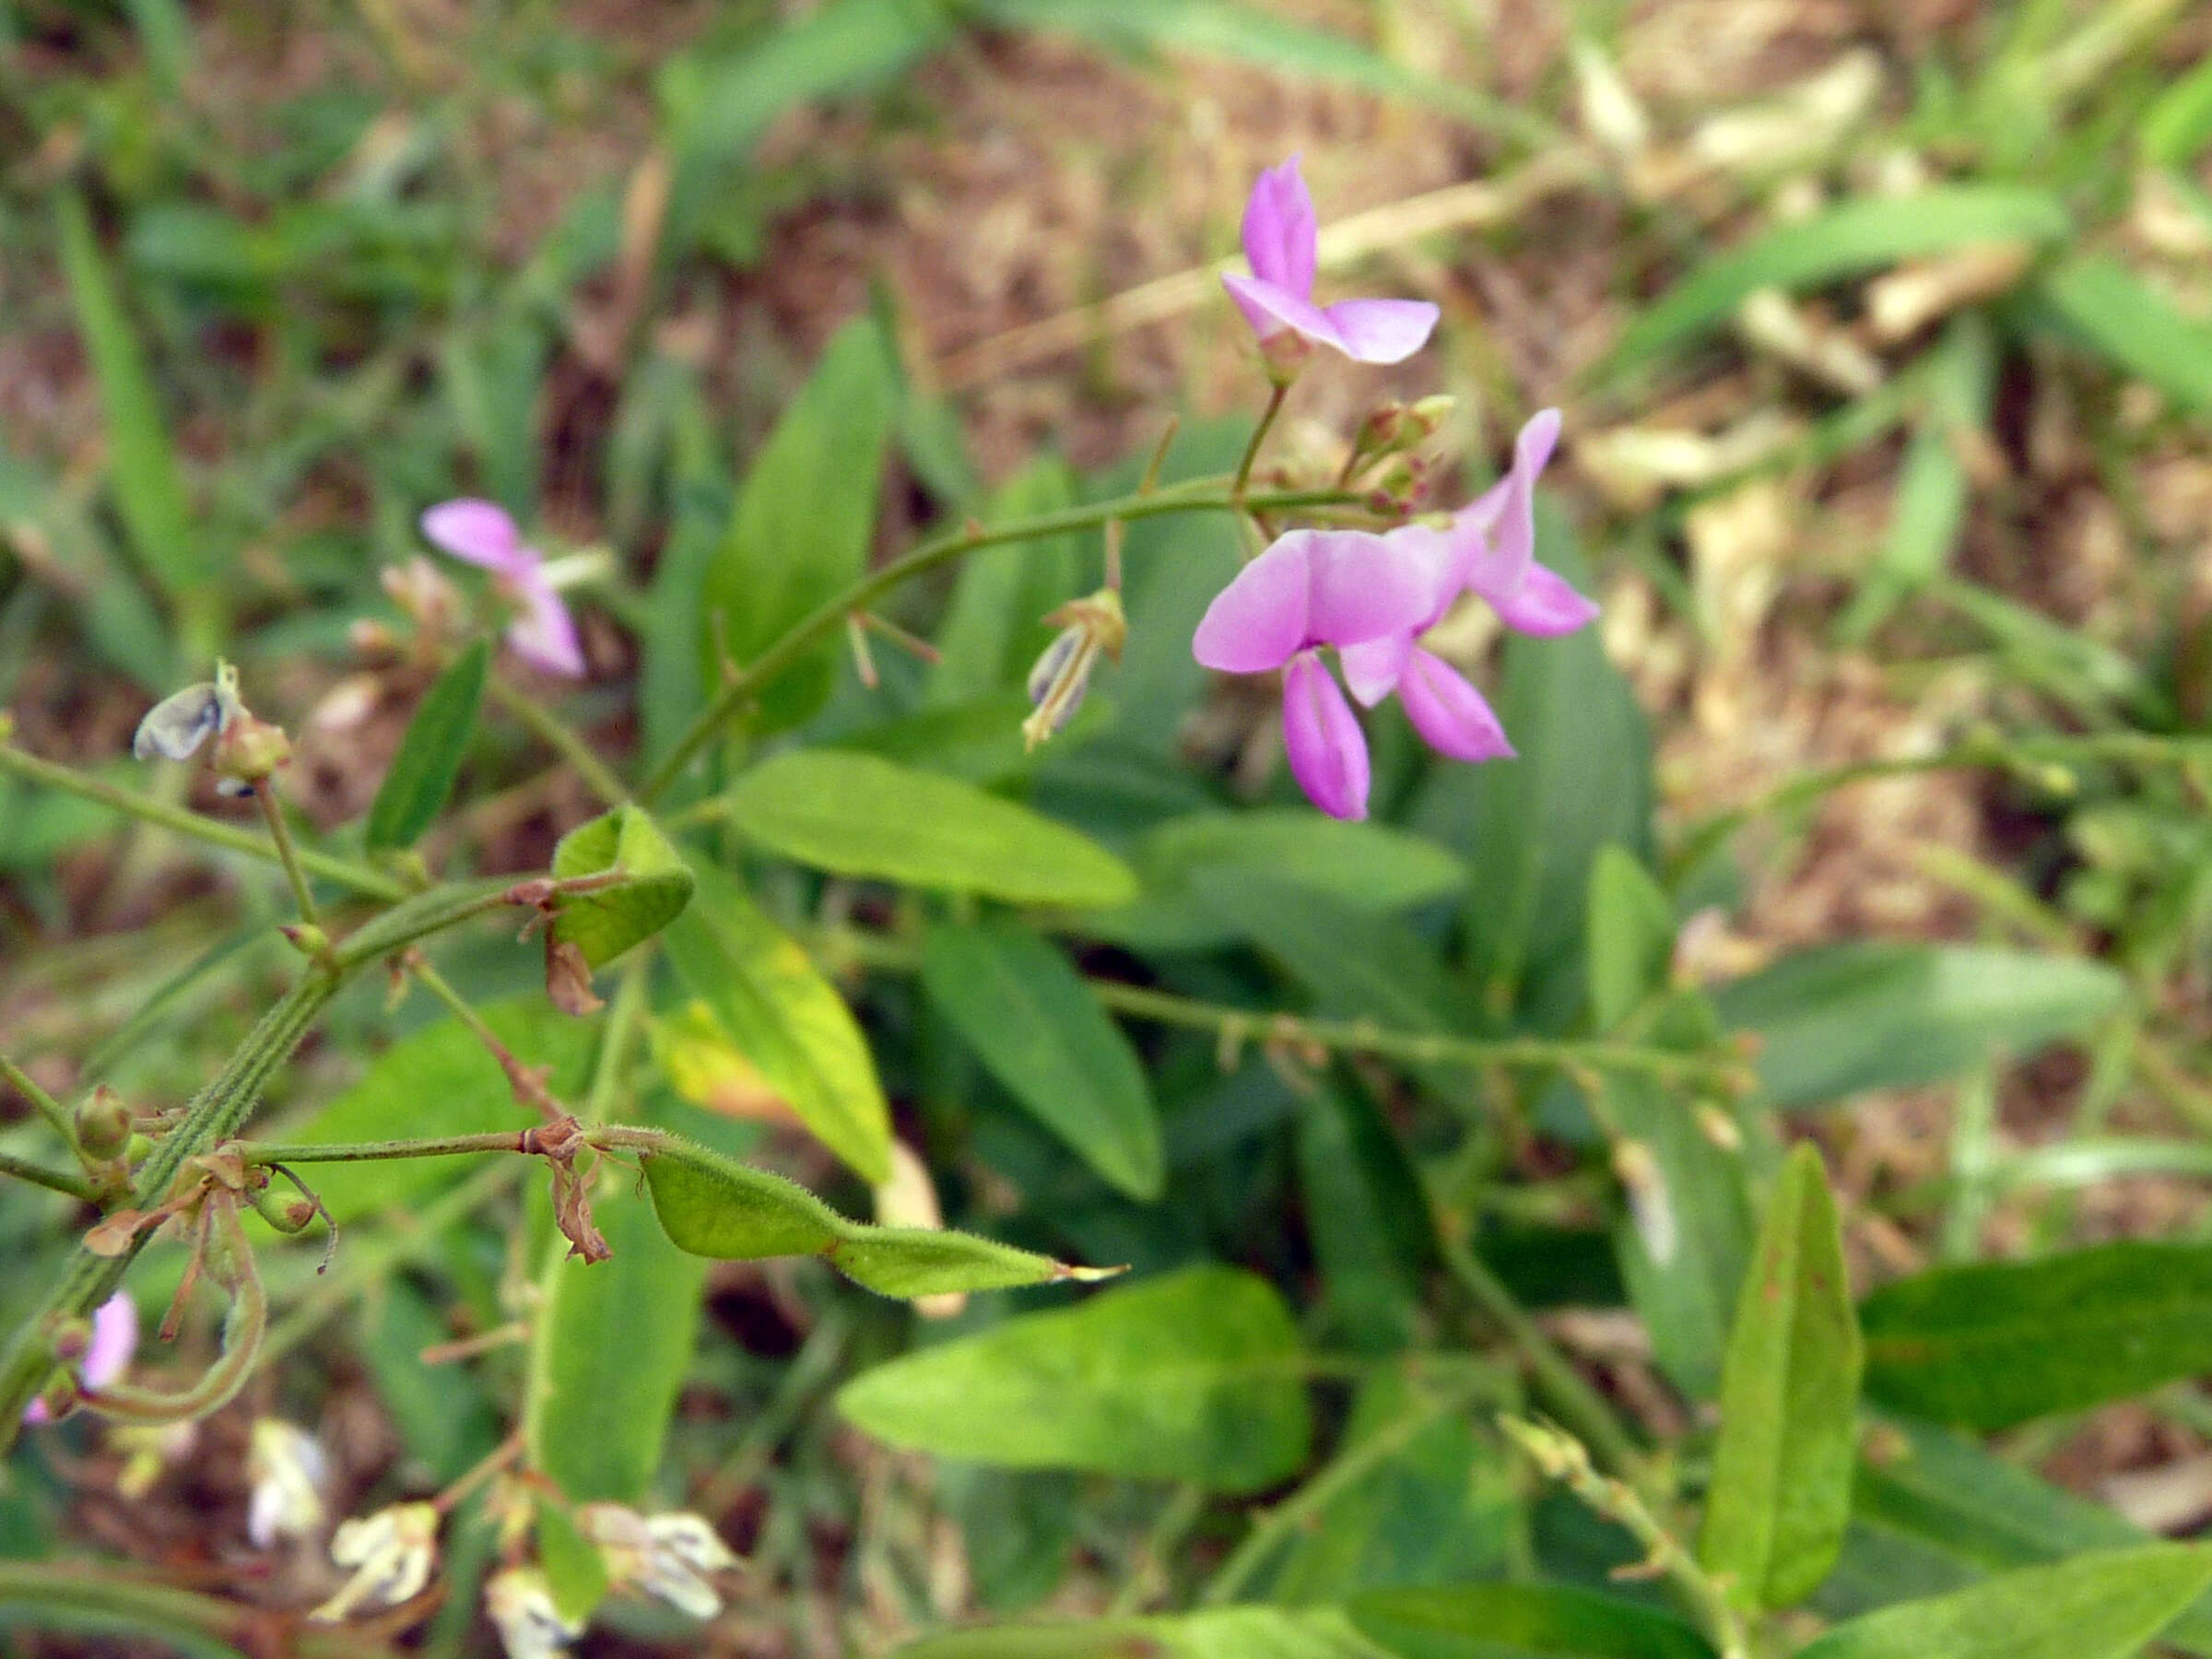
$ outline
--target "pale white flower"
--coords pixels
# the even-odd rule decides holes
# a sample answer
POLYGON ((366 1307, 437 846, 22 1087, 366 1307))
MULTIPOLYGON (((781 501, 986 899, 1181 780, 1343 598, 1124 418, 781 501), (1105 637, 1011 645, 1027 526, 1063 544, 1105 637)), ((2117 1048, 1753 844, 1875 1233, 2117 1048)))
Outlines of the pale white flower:
POLYGON ((282 1537, 304 1539, 319 1533, 327 1518, 323 1488, 328 1477, 327 1460, 316 1437, 283 1419, 263 1418, 253 1424, 247 1459, 250 1490, 247 1526, 248 1536, 256 1548, 269 1549, 282 1537))
POLYGON ((146 760, 157 753, 174 761, 187 759, 211 736, 221 735, 242 712, 234 667, 226 663, 218 663, 216 680, 191 685, 157 703, 142 720, 134 735, 133 750, 135 758, 146 760))
POLYGON ((533 1567, 509 1569, 492 1577, 485 1586, 486 1611, 498 1630, 507 1659, 555 1659, 568 1652, 568 1644, 583 1632, 583 1625, 561 1617, 543 1572, 533 1567))
POLYGON ((723 1603, 707 1576, 736 1566, 739 1560, 703 1517, 688 1512, 669 1512, 646 1516, 619 1505, 602 1503, 586 1506, 578 1515, 583 1534, 602 1548, 611 1582, 653 1594, 695 1618, 709 1619, 720 1612, 723 1603))
POLYGON ((426 1501, 392 1505, 365 1518, 347 1520, 338 1526, 330 1545, 330 1557, 335 1565, 352 1570, 352 1577, 332 1597, 307 1616, 317 1622, 340 1622, 360 1612, 371 1612, 403 1604, 419 1594, 428 1583, 434 1561, 441 1517, 436 1508, 426 1501))

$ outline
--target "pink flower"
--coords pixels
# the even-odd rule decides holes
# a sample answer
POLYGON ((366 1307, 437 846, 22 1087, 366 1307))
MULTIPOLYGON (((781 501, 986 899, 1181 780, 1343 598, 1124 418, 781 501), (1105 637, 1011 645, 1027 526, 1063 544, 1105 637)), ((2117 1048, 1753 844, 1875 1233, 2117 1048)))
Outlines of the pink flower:
MULTIPOLYGON (((119 1291, 100 1306, 93 1315, 90 1335, 79 1365, 80 1387, 90 1394, 116 1381, 127 1369, 138 1341, 138 1319, 135 1303, 127 1293, 119 1291)), ((32 1400, 23 1413, 25 1422, 44 1423, 53 1418, 44 1398, 32 1400)))
POLYGON ((420 525, 425 537, 448 554, 492 571, 501 586, 523 608, 507 630, 506 639, 518 656, 543 672, 580 679, 587 672, 574 622, 558 593, 546 579, 539 552, 523 543, 513 519, 500 506, 481 500, 460 499, 435 505, 423 513, 420 525))
POLYGON ((1512 756, 1514 752, 1487 700, 1445 662, 1418 646, 1418 636, 1440 621, 1463 592, 1472 592, 1489 603, 1508 628, 1532 636, 1555 637, 1577 630, 1595 616, 1597 607, 1556 573, 1534 561, 1533 488, 1556 442, 1560 422, 1556 409, 1535 416, 1517 436, 1514 463, 1504 478, 1454 516, 1448 530, 1408 525, 1387 535, 1422 571, 1428 596, 1420 618, 1404 631, 1346 646, 1340 651, 1346 683, 1361 704, 1371 707, 1394 691, 1417 732, 1436 751, 1468 762, 1512 756))
POLYGON ((1207 667, 1232 674, 1284 670, 1284 733, 1291 771, 1317 807, 1339 818, 1364 818, 1369 782, 1368 751, 1358 720, 1317 652, 1324 645, 1343 649, 1411 630, 1431 599, 1432 578, 1401 544, 1365 532, 1307 530, 1288 532, 1242 570, 1211 603, 1193 639, 1194 655, 1207 667))
POLYGON ((1224 274, 1223 283, 1264 344, 1286 331, 1365 363, 1388 364, 1403 360, 1424 345, 1440 317, 1439 307, 1424 301, 1355 298, 1321 309, 1312 300, 1316 263, 1316 223, 1312 204, 1294 156, 1277 168, 1262 172, 1253 189, 1242 221, 1242 244, 1253 275, 1224 274))

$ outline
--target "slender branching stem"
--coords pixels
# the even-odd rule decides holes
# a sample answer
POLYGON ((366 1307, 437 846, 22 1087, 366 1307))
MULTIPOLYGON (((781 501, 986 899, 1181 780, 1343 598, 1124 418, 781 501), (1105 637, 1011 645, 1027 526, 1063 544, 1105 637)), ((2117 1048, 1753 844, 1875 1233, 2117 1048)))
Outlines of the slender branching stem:
POLYGON ((0 1054, 0 1078, 24 1097, 62 1139, 74 1156, 82 1157, 72 1116, 60 1102, 5 1054, 0 1054))
MULTIPOLYGON (((279 854, 267 840, 246 829, 208 818, 188 809, 34 757, 0 741, 0 773, 17 776, 52 789, 100 804, 116 811, 222 849, 268 862, 276 862, 279 854)), ((312 851, 301 851, 299 863, 310 874, 329 880, 364 897, 394 901, 405 898, 409 891, 402 883, 365 865, 312 851)))
MULTIPOLYGON (((719 731, 747 708, 761 688, 843 627, 848 614, 871 607, 878 598, 922 573, 984 547, 1052 537, 1099 527, 1114 520, 1206 511, 1233 511, 1239 506, 1218 479, 1202 480, 1013 521, 995 527, 960 527, 931 539, 867 575, 795 624, 748 665, 731 675, 640 785, 636 798, 648 806, 665 793, 719 731)), ((1335 489, 1250 493, 1241 503, 1252 511, 1344 504, 1354 498, 1335 489)))
POLYGON ((0 1177, 11 1177, 87 1203, 96 1202, 98 1194, 90 1182, 76 1173, 55 1171, 5 1152, 0 1152, 0 1177))
POLYGON ((301 923, 312 927, 318 923, 317 913, 297 849, 272 777, 255 783, 253 792, 267 825, 276 856, 287 875, 301 923))
POLYGON ((410 951, 407 958, 407 969, 471 1032, 500 1066, 517 1102, 530 1107, 550 1121, 565 1116, 565 1108, 550 1095, 542 1072, 522 1063, 477 1010, 418 951, 410 951))
POLYGON ((1287 382, 1277 381, 1272 385, 1269 398, 1242 453, 1231 484, 1230 498, 1232 503, 1241 508, 1247 506, 1248 489, 1252 474, 1262 448, 1286 401, 1289 387, 1287 382))
POLYGON ((629 800, 629 790, 576 730, 547 706, 514 686, 495 670, 487 674, 486 689, 493 701, 567 761, 596 796, 611 807, 629 800))
POLYGON ((225 1152, 250 1166, 375 1161, 497 1152, 522 1153, 531 1149, 527 1143, 532 1130, 490 1131, 459 1135, 350 1143, 294 1144, 234 1141, 226 1146, 225 1152))

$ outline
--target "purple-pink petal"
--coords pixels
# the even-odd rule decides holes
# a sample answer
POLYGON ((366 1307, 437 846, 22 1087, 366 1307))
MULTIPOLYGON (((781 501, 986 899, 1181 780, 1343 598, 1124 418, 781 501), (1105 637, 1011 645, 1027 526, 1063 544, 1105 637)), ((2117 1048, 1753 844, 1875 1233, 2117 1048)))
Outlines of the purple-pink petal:
POLYGON ((1286 749, 1291 771, 1306 794, 1319 809, 1339 819, 1365 818, 1370 782, 1369 751, 1356 714, 1317 655, 1308 651, 1294 657, 1284 674, 1283 721, 1286 749))
POLYGON ((1414 649, 1415 630, 1408 630, 1339 648, 1339 660, 1347 687, 1359 703, 1371 708, 1394 692, 1414 649))
POLYGON ((1410 724, 1430 747, 1450 758, 1470 762, 1510 757, 1515 753, 1488 700, 1456 671, 1430 653, 1415 649, 1397 684, 1397 692, 1410 724))
POLYGON ((1573 633, 1597 616, 1600 607, 1549 568, 1531 562, 1517 592, 1491 602, 1503 625, 1522 634, 1550 639, 1573 633))
POLYGON ((571 678, 583 678, 587 671, 573 618, 555 590, 535 570, 511 579, 509 585, 524 608, 506 630, 507 642, 519 657, 542 672, 571 678))
POLYGON ((1193 650, 1198 663, 1224 673, 1259 673, 1278 668, 1305 644, 1311 580, 1306 547, 1300 532, 1282 537, 1249 563, 1213 600, 1193 636, 1193 650))
MULTIPOLYGON (((117 1291, 94 1312, 86 1350, 79 1365, 79 1375, 85 1391, 97 1391, 118 1380, 125 1372, 135 1353, 140 1333, 136 1306, 127 1292, 117 1291)), ((51 1414, 43 1399, 35 1399, 24 1409, 24 1421, 40 1424, 51 1420, 51 1414)))
POLYGON ((1265 279, 1231 272, 1223 274, 1222 282, 1257 336, 1265 340, 1287 329, 1318 344, 1343 351, 1344 345, 1329 317, 1309 299, 1265 279))
POLYGON ((1367 532, 1307 530, 1290 533, 1281 539, 1304 538, 1311 576, 1306 642, 1346 646, 1420 627, 1430 600, 1430 578, 1420 563, 1400 544, 1367 532))
POLYGON ((424 512, 419 524, 426 538, 446 552, 464 560, 505 574, 515 575, 536 569, 539 555, 523 544, 512 515, 495 503, 477 499, 459 499, 437 504, 424 512))
POLYGON ((1322 313, 1335 336, 1327 342, 1355 360, 1380 366, 1404 361, 1425 345, 1441 317, 1440 308, 1430 302, 1391 299, 1350 299, 1327 306, 1322 313))
POLYGON ((1514 461, 1504 478, 1455 516, 1455 525, 1480 532, 1486 547, 1469 572, 1466 584, 1495 605, 1517 591, 1535 559, 1534 488, 1555 446, 1561 427, 1559 410, 1547 408, 1529 419, 1516 437, 1514 461))
POLYGON ((1242 246, 1253 276, 1300 299, 1311 295, 1314 277, 1317 233, 1313 204, 1300 171, 1300 158, 1295 155, 1276 168, 1263 171, 1254 182, 1242 220, 1242 246))

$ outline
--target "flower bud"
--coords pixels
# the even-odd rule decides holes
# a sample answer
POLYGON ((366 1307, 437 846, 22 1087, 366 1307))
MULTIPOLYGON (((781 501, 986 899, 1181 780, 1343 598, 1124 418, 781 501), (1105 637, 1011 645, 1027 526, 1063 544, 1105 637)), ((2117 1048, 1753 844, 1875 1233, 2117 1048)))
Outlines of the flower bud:
POLYGON ((427 1584, 434 1563, 441 1517, 436 1508, 426 1501, 393 1505, 366 1517, 341 1523, 331 1541, 330 1557, 335 1565, 352 1570, 352 1575, 338 1592, 306 1616, 314 1622, 339 1623, 356 1615, 397 1606, 418 1596, 427 1584))
POLYGON ((517 1567, 497 1573, 485 1583, 486 1612, 499 1633, 507 1659, 553 1659, 568 1651, 569 1643, 582 1633, 583 1625, 562 1618, 543 1572, 531 1567, 517 1567))
POLYGON ((248 1539, 258 1548, 269 1549, 282 1537, 307 1538, 320 1530, 327 1514, 322 1490, 328 1465, 319 1441, 305 1430, 283 1419, 264 1418, 253 1423, 247 1458, 247 1472, 251 1485, 247 1524, 248 1539))
POLYGON ((301 923, 279 925, 278 931, 296 950, 312 960, 320 960, 330 953, 331 942, 327 934, 317 924, 301 923))
POLYGON ((238 793, 245 793, 267 779, 277 768, 289 762, 291 753, 290 740, 283 729, 241 709, 222 730, 211 753, 211 764, 222 780, 243 786, 238 793))
POLYGON ((100 1162, 118 1159, 127 1148, 132 1137, 132 1114, 120 1097, 105 1085, 100 1085, 76 1110, 75 1125, 78 1143, 87 1156, 100 1162))
POLYGON ((1088 692, 1090 676, 1101 653, 1118 662, 1127 636, 1126 620, 1118 592, 1108 588, 1059 607, 1045 617, 1044 622, 1063 629, 1030 670, 1027 688, 1035 712, 1022 724, 1026 747, 1032 749, 1065 727, 1078 711, 1088 692))

